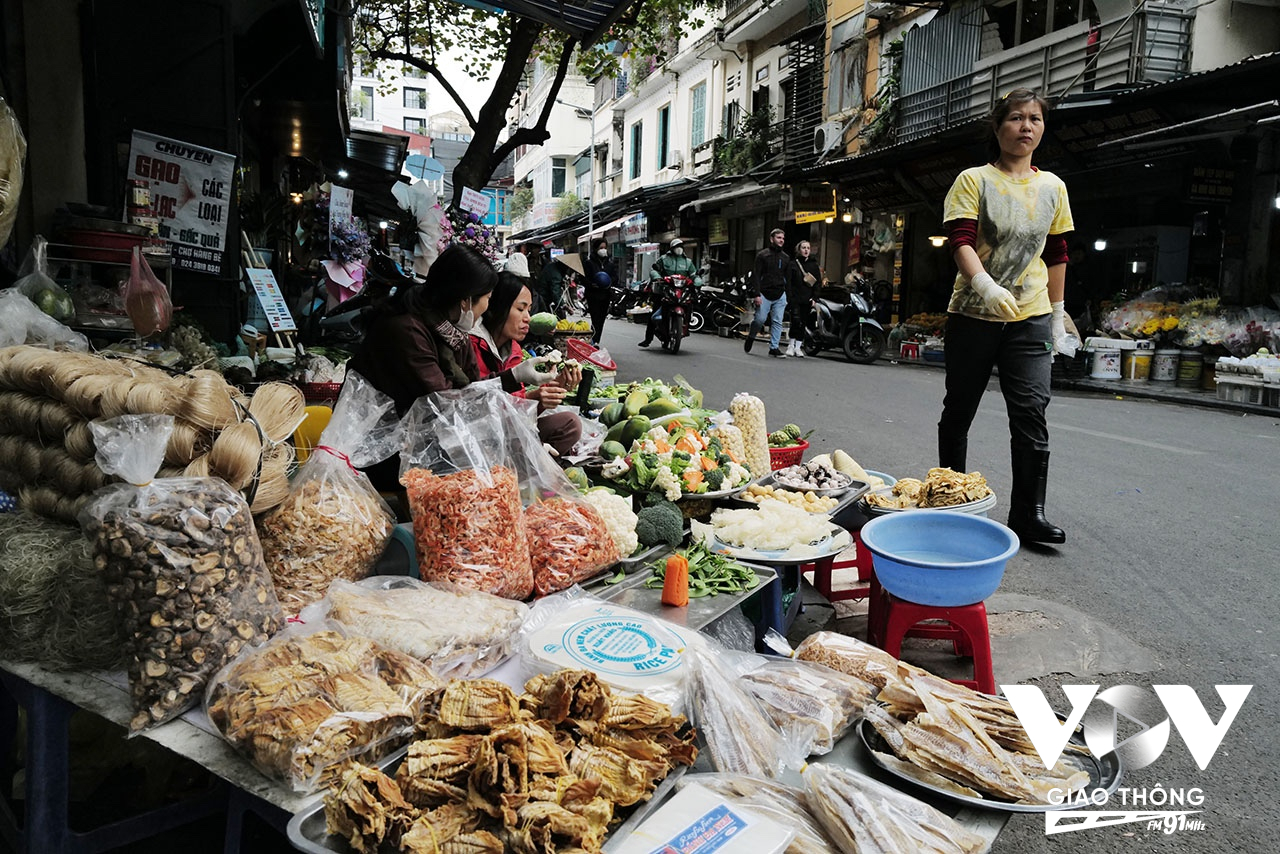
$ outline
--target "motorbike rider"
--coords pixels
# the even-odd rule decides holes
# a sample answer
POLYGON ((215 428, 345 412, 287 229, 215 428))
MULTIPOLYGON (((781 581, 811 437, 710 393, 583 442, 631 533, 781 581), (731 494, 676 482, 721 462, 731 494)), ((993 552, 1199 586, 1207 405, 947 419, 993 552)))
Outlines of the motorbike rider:
POLYGON ((812 254, 811 245, 808 240, 802 240, 795 247, 796 256, 789 269, 787 296, 787 302, 791 312, 790 341, 787 355, 804 358, 803 346, 810 323, 816 292, 822 285, 823 273, 816 256, 812 254))
POLYGON ((770 232, 769 243, 756 257, 750 286, 757 312, 750 326, 744 346, 744 351, 749 353, 766 319, 770 321, 770 356, 786 358, 779 348, 786 303, 787 272, 792 260, 783 249, 786 233, 779 227, 770 232))
MULTIPOLYGON (((650 270, 651 291, 660 303, 665 285, 662 278, 670 276, 684 276, 690 279, 694 288, 700 288, 702 284, 695 263, 684 254, 683 240, 679 236, 670 242, 667 253, 660 257, 650 270)), ((655 334, 657 310, 651 315, 646 328, 645 336, 638 346, 649 347, 655 334)))

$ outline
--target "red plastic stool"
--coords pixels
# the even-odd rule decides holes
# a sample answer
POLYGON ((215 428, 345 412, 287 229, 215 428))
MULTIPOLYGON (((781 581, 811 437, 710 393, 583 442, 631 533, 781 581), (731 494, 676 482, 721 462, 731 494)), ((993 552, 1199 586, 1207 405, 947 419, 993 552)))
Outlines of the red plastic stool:
POLYGON ((974 680, 960 679, 950 680, 989 694, 996 693, 986 609, 983 602, 965 606, 951 607, 921 605, 897 598, 886 592, 882 592, 879 613, 868 624, 869 640, 895 657, 900 657, 902 642, 905 637, 918 637, 951 640, 956 656, 973 656, 974 680), (942 621, 948 625, 917 625, 924 621, 942 621))
POLYGON ((802 566, 802 572, 813 571, 813 587, 829 602, 866 598, 872 603, 871 594, 879 587, 875 583, 872 556, 870 550, 863 547, 859 532, 852 532, 853 544, 856 550, 854 560, 836 561, 833 556, 802 566), (857 581, 869 583, 844 590, 832 591, 832 574, 834 570, 855 568, 857 572, 857 581))

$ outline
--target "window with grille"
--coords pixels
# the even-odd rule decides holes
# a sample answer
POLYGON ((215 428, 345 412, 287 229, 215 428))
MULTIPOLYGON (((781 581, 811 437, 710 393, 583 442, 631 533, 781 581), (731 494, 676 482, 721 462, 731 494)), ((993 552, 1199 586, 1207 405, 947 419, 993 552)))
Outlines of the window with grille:
POLYGON ((566 187, 567 165, 567 159, 558 157, 552 159, 551 182, 551 195, 554 197, 559 197, 563 195, 566 187))
POLYGON ((426 121, 424 118, 410 117, 405 117, 403 123, 403 130, 417 134, 426 134, 426 121))
POLYGON ((984 8, 989 24, 993 24, 998 32, 1001 49, 1009 49, 1025 44, 1083 21, 1099 19, 1092 0, 1009 0, 984 8))
POLYGON ((356 90, 351 107, 352 115, 357 118, 369 120, 374 119, 374 86, 361 86, 356 90))
POLYGON ((416 109, 423 110, 427 109, 427 96, 426 89, 406 87, 403 91, 403 106, 407 109, 416 109))
POLYGON ((690 143, 691 150, 703 144, 706 140, 706 102, 707 88, 705 83, 700 83, 691 90, 690 143))
POLYGON ((641 173, 642 139, 642 122, 636 122, 631 127, 631 151, 629 175, 630 179, 636 179, 640 177, 641 173))

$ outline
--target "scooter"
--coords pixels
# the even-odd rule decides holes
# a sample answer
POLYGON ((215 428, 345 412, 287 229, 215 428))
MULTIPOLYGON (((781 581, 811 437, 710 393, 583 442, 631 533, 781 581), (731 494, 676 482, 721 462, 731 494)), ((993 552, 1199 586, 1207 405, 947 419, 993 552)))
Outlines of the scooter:
POLYGON ((698 292, 695 305, 689 319, 690 332, 710 331, 708 324, 712 328, 727 327, 734 328, 743 321, 743 307, 734 303, 727 291, 722 288, 711 285, 704 285, 698 292))
POLYGON ((690 334, 690 317, 697 292, 692 279, 686 276, 674 275, 662 277, 660 286, 655 286, 653 295, 656 306, 652 320, 655 334, 662 342, 663 348, 674 354, 679 352, 682 339, 690 334))
POLYGON ((846 359, 859 364, 871 364, 879 358, 886 346, 886 334, 881 324, 872 315, 872 309, 865 297, 857 293, 838 288, 828 288, 819 292, 811 316, 803 349, 806 355, 815 356, 824 349, 841 349, 846 359))

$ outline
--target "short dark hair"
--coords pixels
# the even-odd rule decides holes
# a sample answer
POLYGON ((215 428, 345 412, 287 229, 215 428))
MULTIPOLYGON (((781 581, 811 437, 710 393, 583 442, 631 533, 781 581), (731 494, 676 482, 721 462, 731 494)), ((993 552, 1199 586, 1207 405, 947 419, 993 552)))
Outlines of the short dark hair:
POLYGON ((772 230, 769 235, 770 239, 776 235, 781 234, 785 236, 785 230, 779 227, 772 230))
POLYGON ((474 299, 492 292, 497 282, 497 274, 491 262, 477 250, 465 245, 454 243, 445 249, 430 266, 424 287, 424 296, 427 304, 437 309, 449 309, 465 299, 474 299))
POLYGON ((491 294, 488 306, 481 318, 483 325, 492 333, 496 333, 505 324, 511 308, 522 290, 529 289, 525 279, 509 272, 498 272, 496 284, 491 294))
POLYGON ((1051 108, 1050 102, 1031 88, 1016 88, 1005 94, 994 106, 988 116, 988 127, 989 133, 987 139, 989 151, 993 153, 991 159, 998 159, 1000 152, 998 140, 998 132, 1001 125, 1010 112, 1016 108, 1031 102, 1035 103, 1040 107, 1042 114, 1046 117, 1051 108))
POLYGON ((592 249, 595 249, 602 245, 607 249, 609 245, 607 239, 602 237, 596 239, 590 244, 592 249))

